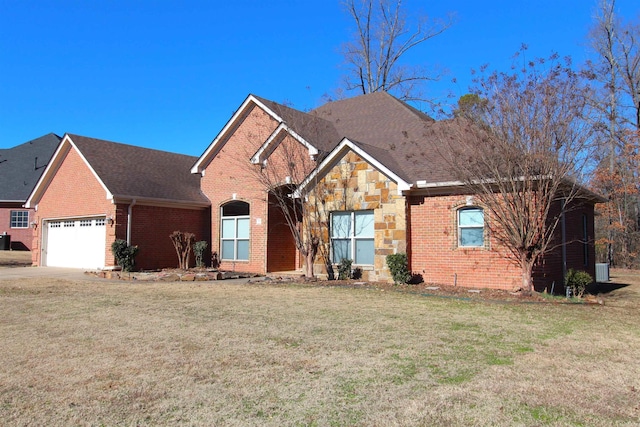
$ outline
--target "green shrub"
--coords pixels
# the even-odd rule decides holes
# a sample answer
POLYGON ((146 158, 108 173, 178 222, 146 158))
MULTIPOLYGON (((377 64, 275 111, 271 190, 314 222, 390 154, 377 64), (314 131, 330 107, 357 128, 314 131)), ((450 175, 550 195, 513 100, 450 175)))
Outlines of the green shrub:
POLYGON ((338 280, 344 280, 349 279, 351 278, 351 274, 352 260, 343 258, 338 266, 338 280))
POLYGON ((573 296, 580 298, 582 297, 585 291, 587 286, 593 282, 593 279, 591 275, 585 271, 569 269, 567 272, 565 279, 565 286, 570 288, 573 296))
POLYGON ((206 250, 209 244, 205 241, 198 241, 193 244, 193 251, 195 256, 196 266, 200 268, 204 267, 205 265, 203 258, 204 260, 204 255, 206 250))
POLYGON ((395 284, 405 284, 410 280, 412 276, 408 268, 408 256, 404 253, 393 254, 387 255, 386 260, 388 266, 395 284))
POLYGON ((112 242, 111 249, 114 256, 117 264, 122 268, 122 271, 129 272, 133 270, 135 263, 135 258, 139 250, 137 246, 131 246, 124 240, 119 239, 112 242))

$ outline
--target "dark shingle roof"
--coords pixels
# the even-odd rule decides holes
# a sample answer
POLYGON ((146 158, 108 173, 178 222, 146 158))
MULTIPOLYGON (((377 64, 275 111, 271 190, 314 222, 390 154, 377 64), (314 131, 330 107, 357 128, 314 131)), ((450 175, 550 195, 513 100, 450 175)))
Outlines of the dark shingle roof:
POLYGON ((67 134, 111 193, 116 197, 146 198, 207 204, 208 200, 200 190, 200 177, 190 173, 190 168, 198 158, 190 156, 134 146, 70 134, 67 134))
POLYGON ((276 114, 292 129, 307 141, 313 144, 315 148, 322 152, 327 152, 334 148, 337 143, 341 138, 332 122, 323 118, 318 115, 305 113, 275 102, 253 95, 257 99, 261 102, 276 114))
POLYGON ((455 120, 437 121, 385 92, 374 93, 329 103, 310 112, 332 122, 339 136, 377 148, 374 153, 370 148, 369 153, 399 176, 411 183, 424 179, 428 182, 442 182, 456 179, 445 163, 440 150, 442 139, 450 137, 451 131, 459 125, 455 120))
POLYGON ((57 147, 61 138, 53 133, 51 133, 9 149, 0 149, 0 201, 26 201, 31 192, 40 178, 57 147))

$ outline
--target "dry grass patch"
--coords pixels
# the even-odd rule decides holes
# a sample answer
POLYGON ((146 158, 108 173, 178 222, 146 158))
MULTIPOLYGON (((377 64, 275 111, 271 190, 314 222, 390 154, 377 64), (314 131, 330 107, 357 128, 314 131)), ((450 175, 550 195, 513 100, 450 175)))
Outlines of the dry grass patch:
POLYGON ((32 265, 32 255, 30 251, 0 251, 0 267, 21 267, 28 266, 32 265))
POLYGON ((521 425, 634 425, 639 423, 640 357, 640 317, 636 310, 620 307, 495 304, 422 297, 386 291, 303 286, 235 285, 220 283, 112 283, 49 281, 38 280, 17 282, 0 281, 0 361, 0 418, 8 425, 298 425, 302 426, 521 425))

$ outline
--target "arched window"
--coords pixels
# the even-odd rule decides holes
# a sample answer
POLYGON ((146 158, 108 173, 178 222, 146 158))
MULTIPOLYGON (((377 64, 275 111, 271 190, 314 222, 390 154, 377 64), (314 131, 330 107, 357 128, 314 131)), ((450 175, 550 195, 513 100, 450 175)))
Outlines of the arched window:
POLYGON ((458 247, 484 247, 484 213, 481 208, 473 207, 460 209, 458 211, 458 247))
POLYGON ((250 225, 250 207, 248 203, 240 201, 234 201, 221 206, 221 225, 220 236, 221 260, 240 261, 249 261, 250 225))

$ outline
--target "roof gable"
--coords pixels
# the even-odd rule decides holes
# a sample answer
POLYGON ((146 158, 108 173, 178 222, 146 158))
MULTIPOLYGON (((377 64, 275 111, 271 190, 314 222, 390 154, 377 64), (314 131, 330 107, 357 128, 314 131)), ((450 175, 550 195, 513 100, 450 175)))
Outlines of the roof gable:
POLYGON ((201 173, 220 148, 251 110, 256 107, 261 108, 280 123, 251 158, 251 162, 258 163, 266 159, 287 134, 300 142, 308 148, 311 155, 317 154, 319 159, 330 153, 346 138, 358 147, 366 147, 366 153, 400 180, 409 183, 448 183, 456 180, 455 173, 443 158, 443 152, 452 138, 474 138, 474 132, 465 132, 464 124, 458 119, 436 121, 424 113, 385 92, 377 92, 328 103, 307 113, 251 95, 246 100, 192 168, 192 173, 201 173))
POLYGON ((9 149, 0 149, 0 201, 9 202, 25 202, 47 166, 59 143, 61 138, 52 132, 43 136, 9 149))
POLYGON ((273 150, 270 146, 282 140, 282 132, 286 132, 306 147, 311 155, 317 155, 323 147, 323 143, 329 144, 336 135, 332 125, 319 117, 315 117, 286 106, 253 95, 249 95, 191 168, 191 173, 202 173, 224 145, 233 133, 254 108, 260 108, 279 123, 276 129, 267 139, 252 157, 251 161, 256 163, 262 160, 262 155, 273 150))
POLYGON ((66 134, 48 167, 29 198, 28 203, 32 205, 38 202, 46 188, 47 184, 51 180, 70 149, 74 148, 105 190, 107 198, 115 202, 134 199, 142 201, 200 206, 207 206, 209 202, 199 189, 199 177, 189 174, 189 169, 195 160, 195 157, 118 143, 70 134, 66 134))
POLYGON ((344 138, 322 161, 314 171, 302 182, 294 193, 294 197, 302 197, 314 188, 316 183, 327 174, 335 167, 348 151, 352 151, 359 155, 361 158, 397 184, 400 192, 407 190, 411 187, 411 183, 407 181, 401 176, 394 172, 399 169, 398 165, 394 163, 393 159, 387 159, 387 165, 377 160, 380 155, 380 149, 359 142, 344 138))

